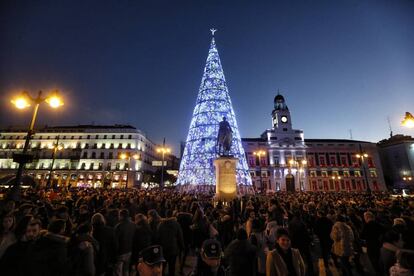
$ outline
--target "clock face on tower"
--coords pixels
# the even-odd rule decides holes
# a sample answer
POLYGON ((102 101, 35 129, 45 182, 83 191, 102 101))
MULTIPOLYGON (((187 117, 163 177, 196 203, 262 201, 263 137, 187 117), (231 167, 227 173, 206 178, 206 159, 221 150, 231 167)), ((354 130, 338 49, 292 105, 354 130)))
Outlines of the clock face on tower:
POLYGON ((281 118, 281 122, 286 123, 288 122, 288 120, 287 116, 282 116, 281 118))

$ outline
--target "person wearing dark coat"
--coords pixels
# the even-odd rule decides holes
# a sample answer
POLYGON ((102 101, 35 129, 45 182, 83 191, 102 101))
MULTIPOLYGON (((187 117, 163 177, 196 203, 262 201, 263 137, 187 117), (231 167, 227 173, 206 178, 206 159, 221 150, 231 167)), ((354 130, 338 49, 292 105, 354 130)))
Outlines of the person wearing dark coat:
POLYGON ((192 217, 191 213, 185 212, 180 212, 176 215, 177 221, 180 225, 183 232, 184 242, 184 249, 181 255, 183 257, 180 261, 182 265, 180 269, 182 272, 184 264, 190 248, 192 240, 192 232, 191 227, 192 221, 192 217))
POLYGON ((290 221, 288 225, 288 231, 290 236, 291 242, 292 247, 298 249, 306 264, 309 275, 313 275, 314 271, 313 266, 313 262, 312 257, 310 251, 310 246, 312 240, 307 228, 302 219, 300 212, 296 212, 293 217, 290 221))
POLYGON ((135 269, 137 264, 139 260, 139 253, 144 249, 151 245, 152 241, 152 236, 151 229, 145 216, 145 215, 139 213, 135 215, 135 223, 137 227, 134 236, 133 241, 133 245, 131 259, 131 269, 135 269))
POLYGON ((176 218, 172 217, 172 213, 171 210, 167 210, 166 214, 167 218, 163 219, 160 223, 158 227, 157 236, 157 240, 163 249, 164 256, 168 265, 168 275, 175 276, 175 266, 177 257, 179 253, 183 250, 184 246, 184 242, 183 235, 181 227, 177 221, 176 218))
POLYGON ((83 224, 79 225, 75 233, 72 237, 69 243, 68 249, 70 261, 69 274, 71 275, 90 276, 94 276, 96 271, 95 266, 95 254, 99 251, 99 247, 98 243, 92 236, 92 225, 88 222, 83 224))
POLYGON ((64 220, 60 219, 52 220, 48 227, 48 231, 36 241, 27 254, 30 256, 29 265, 29 269, 31 275, 38 276, 56 276, 65 275, 67 271, 68 257, 67 247, 68 239, 64 234, 66 226, 64 220))
POLYGON ((33 220, 28 222, 24 235, 17 242, 13 244, 8 248, 3 256, 0 261, 0 267, 1 275, 7 276, 10 275, 23 276, 31 274, 27 263, 30 257, 28 253, 30 249, 33 245, 40 234, 41 224, 40 220, 33 220))
POLYGON ((402 249, 402 241, 400 233, 394 230, 389 230, 391 231, 386 232, 383 237, 383 244, 381 249, 380 250, 380 259, 379 264, 380 262, 381 275, 389 275, 389 271, 391 267, 395 264, 397 260, 396 255, 399 250, 402 249))
POLYGON ((99 249, 96 255, 96 259, 95 263, 96 267, 96 275, 105 275, 103 274, 111 275, 113 269, 116 262, 117 242, 115 235, 114 229, 110 227, 106 226, 106 222, 104 217, 101 213, 97 213, 92 216, 91 220, 93 227, 93 231, 92 235, 99 245, 99 249))
POLYGON ((129 215, 129 211, 126 209, 120 210, 120 221, 115 227, 115 234, 118 246, 117 255, 117 262, 115 268, 115 275, 129 275, 130 262, 132 251, 132 243, 135 233, 136 229, 136 225, 132 222, 129 215))
POLYGON ((224 257, 226 261, 229 265, 229 275, 236 276, 245 276, 256 275, 256 261, 257 263, 256 254, 256 248, 250 242, 247 238, 247 232, 242 228, 237 231, 237 238, 230 243, 227 247, 224 252, 224 257))
POLYGON ((377 274, 380 274, 380 264, 379 266, 380 250, 382 245, 381 238, 384 232, 384 228, 382 225, 375 221, 375 215, 369 211, 364 213, 364 217, 365 223, 360 238, 366 241, 367 254, 371 263, 377 274))
POLYGON ((325 269, 328 269, 329 265, 329 262, 330 254, 333 242, 330 236, 331 230, 332 232, 333 223, 331 220, 327 218, 325 213, 321 211, 319 212, 318 213, 318 217, 315 222, 314 231, 317 236, 319 240, 321 252, 324 263, 325 269))

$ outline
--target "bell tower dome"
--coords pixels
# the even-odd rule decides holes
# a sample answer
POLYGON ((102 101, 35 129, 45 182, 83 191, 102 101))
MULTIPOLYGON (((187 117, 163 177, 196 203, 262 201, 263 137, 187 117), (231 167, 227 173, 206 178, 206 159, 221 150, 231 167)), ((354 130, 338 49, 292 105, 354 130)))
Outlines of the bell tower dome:
POLYGON ((274 101, 274 108, 272 112, 272 125, 273 129, 275 129, 283 131, 287 131, 292 129, 291 119, 290 112, 287 106, 284 97, 278 92, 279 93, 275 96, 274 101))

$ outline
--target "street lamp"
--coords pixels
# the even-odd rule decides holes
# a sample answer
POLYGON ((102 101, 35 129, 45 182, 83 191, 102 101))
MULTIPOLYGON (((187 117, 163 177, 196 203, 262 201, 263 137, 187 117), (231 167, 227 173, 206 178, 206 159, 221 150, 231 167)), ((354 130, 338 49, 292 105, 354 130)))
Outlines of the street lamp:
POLYGON ((61 150, 64 148, 62 144, 58 144, 59 142, 59 136, 57 136, 57 138, 56 143, 50 148, 53 149, 52 154, 52 160, 51 167, 49 173, 49 175, 46 186, 46 189, 49 189, 51 186, 52 179, 53 173, 53 167, 54 165, 56 152, 61 150))
POLYGON ((162 166, 161 179, 160 188, 163 188, 164 186, 164 162, 166 152, 167 154, 171 152, 171 149, 165 146, 165 140, 164 138, 163 146, 156 149, 157 153, 161 153, 162 155, 162 166))
POLYGON ((364 176, 367 187, 367 192, 370 193, 371 193, 371 189, 368 181, 368 177, 366 168, 365 159, 366 159, 370 156, 368 154, 362 151, 362 149, 361 145, 359 145, 360 151, 357 155, 356 153, 356 157, 361 160, 361 165, 363 169, 364 176))
POLYGON ((262 179, 261 164, 261 157, 265 156, 266 154, 267 153, 263 150, 257 150, 259 151, 254 151, 253 154, 254 155, 258 157, 259 162, 259 166, 260 174, 259 172, 260 180, 260 187, 262 194, 264 190, 262 179))
POLYGON ((401 122, 402 126, 408 127, 409 128, 413 128, 414 126, 414 117, 410 112, 406 112, 405 115, 404 120, 401 122))
POLYGON ((304 172, 304 169, 307 164, 307 161, 304 159, 299 162, 293 159, 292 159, 288 161, 290 162, 289 163, 292 168, 293 166, 298 167, 298 173, 297 171, 298 176, 298 180, 300 185, 300 190, 303 191, 304 191, 304 186, 301 180, 301 173, 304 172))
POLYGON ((14 154, 13 158, 19 165, 16 175, 15 183, 11 189, 9 195, 11 199, 18 200, 19 198, 21 179, 25 165, 26 163, 30 163, 32 159, 31 155, 27 153, 29 145, 31 138, 34 133, 34 126, 40 104, 44 102, 48 103, 52 108, 57 108, 63 105, 63 102, 57 90, 56 90, 50 94, 46 97, 42 97, 42 91, 39 91, 37 96, 35 97, 30 96, 28 92, 24 91, 19 95, 11 100, 12 104, 14 104, 16 108, 20 109, 24 109, 34 104, 33 114, 31 120, 27 133, 24 146, 22 152, 19 154, 14 154))
POLYGON ((128 186, 129 179, 129 175, 131 170, 131 158, 135 160, 138 160, 140 156, 136 153, 133 154, 129 153, 121 153, 119 156, 120 159, 124 160, 128 160, 127 176, 125 188, 129 187, 128 186))

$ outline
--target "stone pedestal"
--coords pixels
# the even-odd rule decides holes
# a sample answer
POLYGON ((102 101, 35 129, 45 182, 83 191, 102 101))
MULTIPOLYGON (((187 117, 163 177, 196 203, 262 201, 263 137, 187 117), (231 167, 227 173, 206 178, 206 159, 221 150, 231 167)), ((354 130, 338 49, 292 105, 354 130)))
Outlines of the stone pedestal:
POLYGON ((214 164, 216 172, 216 200, 229 201, 237 197, 236 169, 238 159, 230 156, 231 157, 220 157, 214 160, 214 164))

